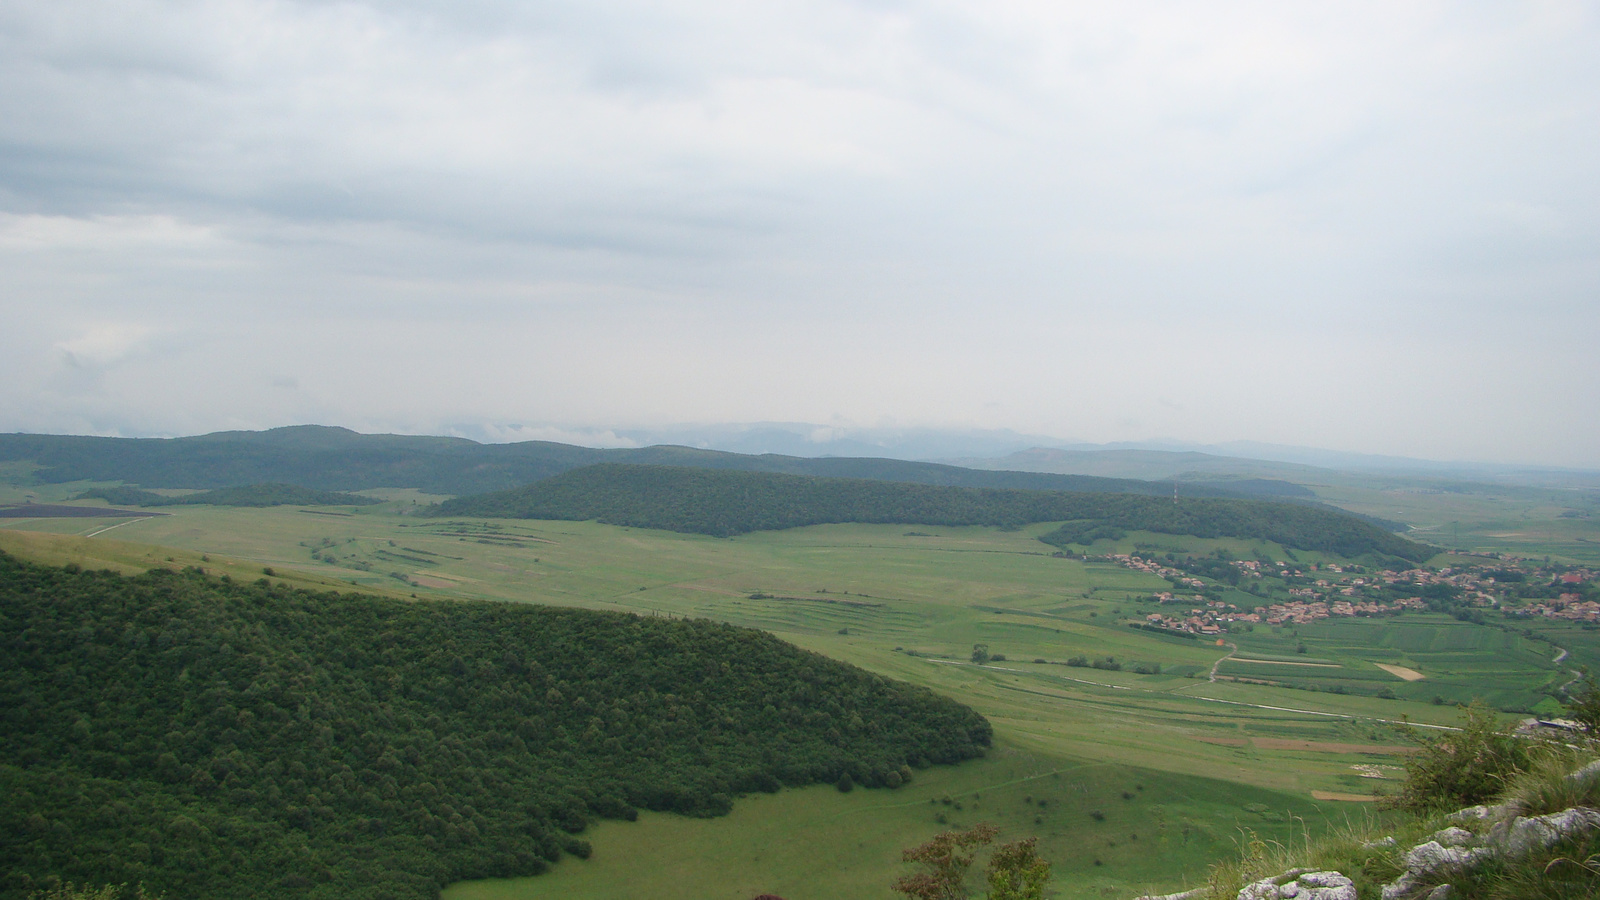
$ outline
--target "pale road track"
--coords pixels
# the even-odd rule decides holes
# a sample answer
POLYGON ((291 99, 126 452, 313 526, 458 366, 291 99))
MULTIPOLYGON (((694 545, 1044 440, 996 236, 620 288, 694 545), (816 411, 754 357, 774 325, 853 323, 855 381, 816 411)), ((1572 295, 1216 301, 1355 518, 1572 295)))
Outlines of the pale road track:
POLYGON ((85 537, 93 537, 104 533, 115 528, 138 521, 143 518, 147 518, 144 515, 139 517, 129 518, 124 521, 81 535, 85 537))
POLYGON ((1227 654, 1215 661, 1209 672, 1209 682, 1214 684, 1217 680, 1218 674, 1218 669, 1223 662, 1230 658, 1238 652, 1238 648, 1236 644, 1229 643, 1225 645, 1230 649, 1227 654))
MULTIPOLYGON (((1579 670, 1567 670, 1572 676, 1569 680, 1556 689, 1556 692, 1564 694, 1574 684, 1583 678, 1583 672, 1579 670)), ((1560 652, 1553 658, 1552 663, 1559 665, 1568 655, 1568 650, 1558 646, 1556 649, 1560 652)))

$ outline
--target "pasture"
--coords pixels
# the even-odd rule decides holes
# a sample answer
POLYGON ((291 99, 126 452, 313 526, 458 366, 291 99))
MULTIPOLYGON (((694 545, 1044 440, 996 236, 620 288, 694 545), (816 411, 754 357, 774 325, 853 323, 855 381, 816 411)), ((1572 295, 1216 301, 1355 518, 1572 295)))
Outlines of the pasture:
MULTIPOLYGON (((410 514, 429 498, 396 490, 380 506, 320 509, 179 507, 90 539, 100 520, 19 520, 0 528, 0 548, 46 561, 123 569, 189 565, 251 581, 270 568, 278 580, 413 596, 559 604, 651 615, 704 617, 768 630, 803 647, 945 693, 977 709, 993 721, 999 741, 991 757, 952 769, 929 769, 899 791, 811 789, 743 799, 727 819, 699 820, 653 815, 594 827, 595 859, 565 862, 540 878, 455 886, 448 895, 456 900, 637 895, 735 897, 766 889, 787 897, 882 896, 899 868, 897 852, 945 827, 992 820, 1014 837, 1037 834, 1058 871, 1058 897, 1132 896, 1146 887, 1178 888, 1248 830, 1286 840, 1298 822, 1370 814, 1370 805, 1313 799, 1380 794, 1396 774, 1405 721, 1445 726, 1457 720, 1452 703, 1479 697, 1518 703, 1559 676, 1543 641, 1430 613, 1371 620, 1333 620, 1227 636, 1246 661, 1224 660, 1235 648, 1127 628, 1151 607, 1137 599, 1168 586, 1163 579, 1110 564, 1058 557, 1035 537, 1051 525, 1019 529, 830 525, 722 539, 575 522, 424 519, 410 514), (1065 665, 1076 656, 1117 660, 1121 670, 1065 665), (1410 683, 1377 664, 1411 667, 1426 677, 1410 683), (976 644, 992 655, 985 666, 971 661, 976 644), (1396 699, 1371 696, 1379 685, 1396 699)), ((1274 545, 1135 533, 1121 541, 1203 554, 1215 549, 1280 558, 1274 545)), ((1576 655, 1594 653, 1595 633, 1561 631, 1576 655)))
POLYGON ((696 820, 646 813, 636 823, 606 822, 591 830, 594 855, 589 861, 564 861, 547 874, 531 878, 480 881, 453 886, 444 893, 445 900, 573 900, 649 896, 672 900, 745 900, 763 892, 794 900, 859 900, 892 897, 887 884, 909 869, 900 862, 900 850, 931 838, 938 831, 989 822, 1003 829, 999 841, 1037 835, 1043 856, 1054 861, 1054 897, 1123 898, 1201 880, 1211 861, 1234 851, 1237 839, 1248 831, 1269 840, 1292 841, 1303 836, 1302 822, 1320 822, 1337 806, 1209 779, 1184 777, 1110 763, 1055 759, 1002 743, 987 758, 951 768, 929 769, 901 789, 840 793, 826 785, 741 800, 727 819, 696 820), (815 835, 829 835, 824 849, 815 835))
POLYGON ((1328 619, 1305 625, 1257 626, 1253 632, 1229 636, 1240 647, 1240 658, 1226 660, 1218 669, 1219 676, 1265 680, 1294 689, 1373 694, 1384 690, 1402 699, 1430 702, 1437 697, 1450 706, 1482 699, 1497 707, 1531 709, 1570 675, 1552 662, 1556 652, 1550 644, 1508 629, 1477 625, 1434 613, 1409 613, 1401 617, 1328 619), (1412 677, 1382 668, 1386 665, 1422 676, 1412 677))

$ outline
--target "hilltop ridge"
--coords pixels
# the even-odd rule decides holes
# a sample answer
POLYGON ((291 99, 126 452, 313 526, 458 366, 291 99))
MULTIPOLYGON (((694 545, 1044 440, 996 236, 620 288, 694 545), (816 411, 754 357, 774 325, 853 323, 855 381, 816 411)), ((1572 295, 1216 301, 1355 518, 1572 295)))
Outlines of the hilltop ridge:
POLYGON ((890 523, 1016 527, 1037 522, 1072 521, 1097 526, 1187 534, 1262 538, 1296 548, 1329 550, 1348 555, 1379 553, 1411 560, 1426 559, 1434 551, 1391 533, 1366 520, 1332 508, 1231 498, 1196 498, 1177 503, 1166 497, 1121 493, 976 488, 767 473, 608 463, 579 469, 517 489, 449 500, 430 510, 429 515, 583 520, 720 536, 829 523, 890 523))
MULTIPOLYGON (((145 488, 213 489, 277 482, 318 490, 346 492, 388 487, 459 496, 509 489, 601 462, 736 470, 968 487, 1168 495, 1174 485, 1135 479, 1013 471, 984 471, 943 464, 872 457, 813 458, 770 454, 753 455, 669 445, 629 449, 600 449, 543 441, 487 445, 457 437, 362 434, 340 427, 301 425, 256 432, 238 431, 177 438, 119 438, 60 435, 0 434, 0 462, 30 462, 39 467, 31 477, 44 482, 119 481, 145 488)), ((1185 485, 1185 494, 1218 497, 1297 493, 1293 485, 1281 484, 1185 485)))

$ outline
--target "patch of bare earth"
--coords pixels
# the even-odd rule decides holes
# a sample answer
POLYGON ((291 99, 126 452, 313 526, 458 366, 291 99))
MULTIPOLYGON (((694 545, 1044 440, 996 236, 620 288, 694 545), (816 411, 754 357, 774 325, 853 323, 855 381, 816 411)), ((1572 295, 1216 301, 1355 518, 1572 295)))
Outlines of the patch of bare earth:
POLYGON ((1313 790, 1311 794, 1314 800, 1353 802, 1371 802, 1378 799, 1375 795, 1346 793, 1313 790))
POLYGON ((1407 667, 1387 664, 1373 663, 1379 668, 1408 682, 1422 680, 1427 676, 1415 670, 1407 667))

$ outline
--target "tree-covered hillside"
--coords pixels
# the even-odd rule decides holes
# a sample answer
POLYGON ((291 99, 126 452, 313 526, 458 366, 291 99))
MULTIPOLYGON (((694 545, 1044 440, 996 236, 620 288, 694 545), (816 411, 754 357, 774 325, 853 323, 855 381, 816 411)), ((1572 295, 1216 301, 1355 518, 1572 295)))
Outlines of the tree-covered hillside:
MULTIPOLYGON (((509 489, 577 468, 606 462, 728 469, 974 487, 1167 494, 1172 483, 1027 472, 983 471, 954 466, 889 459, 814 459, 770 454, 751 455, 672 446, 625 449, 597 449, 540 441, 485 445, 461 438, 360 434, 340 427, 296 426, 260 432, 229 432, 170 439, 141 439, 52 435, 0 434, 0 461, 31 462, 41 467, 32 476, 44 482, 118 481, 150 488, 208 489, 276 481, 329 491, 355 491, 381 487, 410 487, 433 493, 464 495, 509 489)), ((1186 494, 1213 496, 1254 495, 1263 491, 1296 492, 1288 483, 1242 482, 1238 485, 1194 485, 1183 488, 1186 494)))
POLYGON ((99 498, 113 504, 147 507, 182 505, 210 505, 244 507, 267 507, 285 505, 313 506, 320 505, 373 505, 382 501, 355 494, 318 490, 281 483, 268 483, 216 489, 182 496, 167 496, 148 491, 126 487, 95 488, 82 492, 77 498, 99 498))
POLYGON ((21 898, 50 879, 147 885, 174 898, 430 898, 454 879, 538 873, 565 853, 589 853, 577 835, 593 817, 632 817, 638 807, 717 816, 741 793, 839 779, 892 788, 919 766, 979 756, 991 735, 985 719, 951 700, 795 648, 763 632, 710 623, 482 602, 405 602, 213 579, 195 571, 155 571, 138 577, 30 565, 0 554, 0 898, 21 898))
POLYGON ((720 536, 829 523, 891 523, 1014 527, 1035 522, 1072 521, 1087 527, 1106 526, 1211 537, 1224 536, 1265 539, 1299 549, 1327 550, 1352 555, 1373 552, 1419 561, 1433 552, 1356 517, 1330 508, 1239 499, 1174 499, 1133 494, 984 489, 673 467, 606 464, 580 469, 518 489, 450 500, 432 509, 432 515, 581 520, 720 536))

